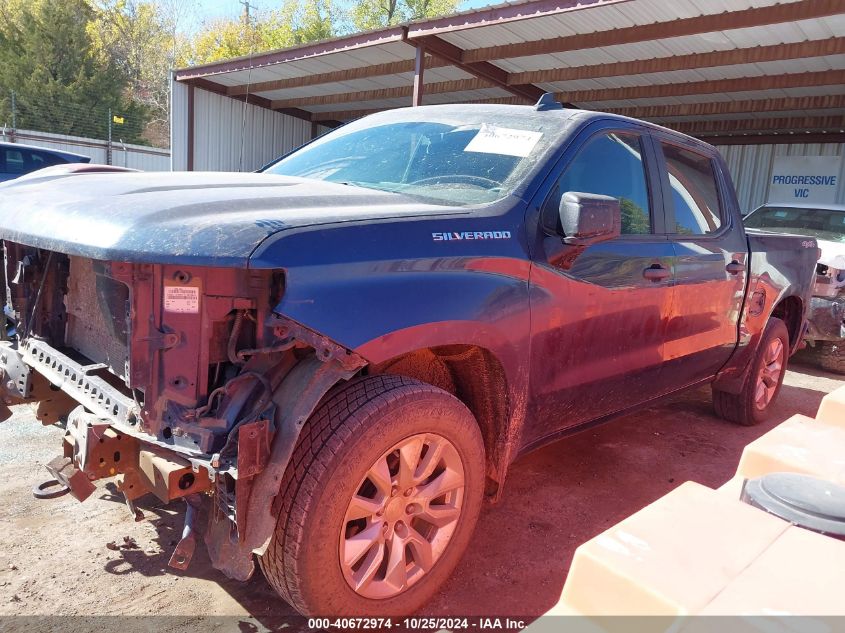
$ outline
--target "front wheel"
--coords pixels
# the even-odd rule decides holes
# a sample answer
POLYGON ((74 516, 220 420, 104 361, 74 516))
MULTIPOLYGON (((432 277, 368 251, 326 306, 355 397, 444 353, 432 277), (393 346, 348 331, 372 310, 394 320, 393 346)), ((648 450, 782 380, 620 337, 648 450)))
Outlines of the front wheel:
POLYGON ((394 616, 412 613, 430 599, 454 569, 468 543, 481 508, 484 478, 484 448, 480 431, 471 412, 455 397, 430 385, 400 376, 373 376, 354 381, 338 389, 323 402, 305 426, 281 486, 281 509, 275 533, 266 553, 259 560, 263 572, 277 593, 304 615, 394 616))
POLYGON ((746 426, 756 425, 764 421, 770 416, 772 407, 779 393, 785 375, 789 353, 789 338, 788 331, 783 321, 772 316, 767 324, 758 347, 752 367, 739 394, 734 394, 713 389, 713 399, 715 411, 719 417, 746 426))

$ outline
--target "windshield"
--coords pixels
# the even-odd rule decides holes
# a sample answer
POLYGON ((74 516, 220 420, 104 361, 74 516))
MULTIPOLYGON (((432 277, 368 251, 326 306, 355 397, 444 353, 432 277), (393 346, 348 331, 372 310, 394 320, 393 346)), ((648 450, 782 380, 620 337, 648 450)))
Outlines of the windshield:
POLYGON ((795 233, 815 237, 819 239, 845 243, 845 210, 783 208, 777 207, 767 207, 756 210, 744 220, 747 227, 773 231, 795 233))
POLYGON ((550 116, 540 117, 530 111, 521 116, 470 108, 443 110, 421 108, 401 110, 365 118, 333 131, 281 160, 267 169, 267 173, 311 178, 424 198, 433 203, 457 205, 472 205, 493 202, 513 192, 525 179, 542 155, 563 130, 566 119, 550 116))

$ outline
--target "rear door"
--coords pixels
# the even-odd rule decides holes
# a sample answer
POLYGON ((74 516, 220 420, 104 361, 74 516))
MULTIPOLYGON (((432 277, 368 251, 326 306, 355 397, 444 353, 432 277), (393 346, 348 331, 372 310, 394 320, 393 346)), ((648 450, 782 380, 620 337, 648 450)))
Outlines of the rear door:
POLYGON ((748 253, 744 231, 740 224, 728 177, 723 172, 715 148, 656 131, 653 135, 666 209, 667 233, 675 255, 675 294, 668 322, 665 349, 666 379, 673 388, 679 388, 713 376, 727 362, 735 347, 738 335, 738 325, 747 279, 748 253))
POLYGON ((639 126, 608 120, 581 133, 543 189, 536 207, 539 217, 531 277, 531 312, 532 334, 530 367, 531 403, 523 440, 528 445, 554 435, 566 428, 621 410, 655 395, 662 390, 660 380, 667 315, 672 303, 673 281, 671 266, 674 251, 665 234, 661 191, 649 138, 639 126), (562 244, 558 211, 560 196, 569 191, 607 195, 620 199, 622 210, 622 236, 584 248, 562 244))

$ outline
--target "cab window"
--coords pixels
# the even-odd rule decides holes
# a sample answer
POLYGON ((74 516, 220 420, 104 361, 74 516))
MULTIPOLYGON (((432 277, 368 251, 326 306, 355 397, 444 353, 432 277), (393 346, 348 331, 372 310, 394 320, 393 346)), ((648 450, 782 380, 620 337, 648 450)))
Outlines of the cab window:
POLYGON ((5 173, 14 174, 19 175, 25 173, 25 166, 24 155, 20 150, 14 149, 5 149, 5 173))
POLYGON ((660 142, 667 166, 675 226, 670 232, 685 235, 704 235, 717 232, 723 223, 715 169, 712 158, 668 143, 660 142))
POLYGON ((544 206, 544 224, 553 231, 558 223, 558 210, 562 194, 569 192, 576 192, 612 196, 620 201, 622 217, 621 232, 628 235, 647 234, 652 232, 653 222, 645 169, 642 141, 639 133, 607 132, 598 135, 589 140, 567 167, 544 206))

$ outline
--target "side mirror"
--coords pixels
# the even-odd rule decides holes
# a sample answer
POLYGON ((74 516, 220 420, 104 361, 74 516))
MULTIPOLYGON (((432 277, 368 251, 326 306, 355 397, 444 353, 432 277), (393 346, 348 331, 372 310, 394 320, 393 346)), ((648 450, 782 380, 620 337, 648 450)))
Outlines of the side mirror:
POLYGON ((621 207, 620 202, 617 198, 601 195, 576 192, 567 192, 562 195, 559 210, 560 220, 564 235, 563 240, 565 244, 586 246, 596 243, 616 238, 621 234, 621 207))

